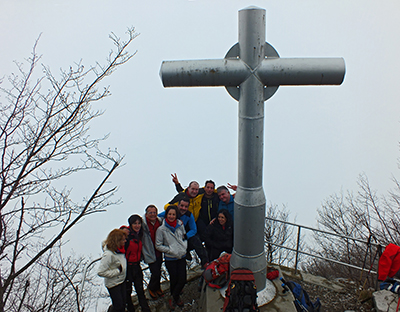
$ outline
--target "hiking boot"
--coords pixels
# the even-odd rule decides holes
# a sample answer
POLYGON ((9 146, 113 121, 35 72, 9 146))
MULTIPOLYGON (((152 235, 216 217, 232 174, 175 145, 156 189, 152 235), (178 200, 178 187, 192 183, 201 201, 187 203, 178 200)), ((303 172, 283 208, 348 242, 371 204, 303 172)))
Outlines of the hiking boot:
POLYGON ((170 310, 171 311, 175 311, 175 304, 172 299, 169 299, 168 302, 168 306, 170 310))
POLYGON ((177 299, 179 300, 175 302, 177 306, 178 305, 179 307, 183 307, 184 305, 183 301, 181 300, 183 299, 177 299))
POLYGON ((198 286, 197 284, 197 289, 200 293, 201 292, 203 285, 204 279, 205 278, 201 275, 199 279, 198 286))
POLYGON ((148 290, 148 291, 150 295, 151 298, 155 300, 156 299, 158 298, 157 292, 154 292, 149 289, 148 290))
POLYGON ((133 301, 128 299, 127 306, 127 311, 130 312, 135 312, 135 308, 132 302, 133 301))
POLYGON ((164 292, 160 289, 159 288, 156 292, 156 294, 160 297, 164 297, 164 292))

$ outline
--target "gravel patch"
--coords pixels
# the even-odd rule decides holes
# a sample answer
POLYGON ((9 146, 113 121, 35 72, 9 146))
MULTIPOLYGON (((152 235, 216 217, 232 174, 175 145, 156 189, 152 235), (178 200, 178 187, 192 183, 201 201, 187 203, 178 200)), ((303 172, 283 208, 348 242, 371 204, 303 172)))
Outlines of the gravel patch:
POLYGON ((354 283, 347 283, 345 292, 337 292, 322 286, 317 285, 303 281, 292 278, 287 278, 302 285, 303 289, 308 293, 311 300, 313 303, 318 296, 321 302, 321 312, 332 312, 355 311, 360 311, 364 312, 371 311, 376 311, 373 307, 372 298, 372 293, 363 291, 361 297, 359 291, 354 283), (365 299, 367 299, 365 302, 361 302, 365 299))

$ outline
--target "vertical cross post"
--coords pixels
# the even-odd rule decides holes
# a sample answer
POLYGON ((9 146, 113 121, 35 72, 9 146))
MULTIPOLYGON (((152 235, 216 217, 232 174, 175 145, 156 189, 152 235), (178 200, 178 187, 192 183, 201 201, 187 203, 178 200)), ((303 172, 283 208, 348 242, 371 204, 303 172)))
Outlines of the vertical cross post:
POLYGON ((263 178, 264 120, 264 102, 274 94, 280 85, 339 85, 343 82, 345 71, 344 59, 340 58, 306 58, 290 58, 282 59, 274 48, 265 41, 265 10, 252 6, 239 11, 239 42, 228 51, 224 59, 218 60, 164 61, 161 67, 160 74, 164 87, 224 86, 233 98, 239 101, 238 188, 235 198, 234 215, 234 248, 231 260, 231 268, 245 267, 251 269, 254 273, 258 290, 262 290, 265 286, 266 280, 266 258, 264 248, 264 234, 266 201, 262 184, 263 178))
MULTIPOLYGON (((264 248, 264 233, 266 200, 262 184, 263 172, 264 128, 264 85, 256 75, 252 75, 239 85, 240 94, 239 99, 238 129, 239 133, 238 144, 238 187, 235 199, 234 213, 235 217, 234 232, 234 248, 231 259, 231 268, 244 267, 251 269, 255 275, 257 288, 264 289, 267 263, 264 248)), ((240 58, 252 71, 256 70, 265 58, 265 10, 246 9, 239 11, 239 50, 240 58)))

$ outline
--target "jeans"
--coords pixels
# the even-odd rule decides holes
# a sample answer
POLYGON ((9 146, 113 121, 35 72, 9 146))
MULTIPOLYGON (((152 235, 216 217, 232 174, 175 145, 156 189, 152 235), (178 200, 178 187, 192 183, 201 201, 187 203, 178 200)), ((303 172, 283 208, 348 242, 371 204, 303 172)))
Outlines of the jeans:
POLYGON ((149 264, 149 268, 151 273, 151 277, 148 285, 148 289, 154 292, 161 289, 160 285, 161 273, 162 260, 162 256, 158 257, 157 257, 155 262, 149 264))
POLYGON ((188 253, 189 251, 194 249, 201 261, 201 265, 203 266, 208 262, 209 262, 207 251, 200 240, 199 236, 197 234, 188 239, 188 253))

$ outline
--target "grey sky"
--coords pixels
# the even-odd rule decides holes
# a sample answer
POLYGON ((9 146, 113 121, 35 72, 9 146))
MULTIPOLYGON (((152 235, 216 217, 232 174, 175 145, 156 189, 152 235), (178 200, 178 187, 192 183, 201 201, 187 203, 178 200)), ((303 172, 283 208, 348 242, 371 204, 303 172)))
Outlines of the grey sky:
MULTIPOLYGON (((128 26, 135 26, 140 35, 131 45, 130 51, 138 50, 137 55, 108 79, 113 96, 99 105, 106 112, 92 127, 93 135, 112 134, 104 147, 117 148, 125 157, 125 165, 110 180, 121 187, 117 195, 125 202, 105 213, 88 217, 71 237, 71 247, 80 253, 100 254, 100 242, 111 229, 126 223, 127 218, 134 213, 142 214, 148 204, 152 203, 161 208, 176 194, 169 173, 177 172, 184 186, 194 179, 202 185, 206 179, 213 179, 217 185, 237 182, 237 104, 223 88, 185 88, 163 89, 158 71, 163 60, 221 58, 237 41, 238 10, 253 4, 267 10, 267 41, 275 47, 281 57, 344 57, 346 64, 346 77, 341 87, 281 87, 273 97, 266 102, 265 119, 264 188, 268 202, 286 205, 300 224, 315 225, 316 210, 328 196, 343 189, 357 190, 356 181, 359 174, 366 173, 374 189, 384 193, 392 186, 391 177, 398 174, 400 107, 398 103, 398 90, 400 21, 397 16, 400 8, 399 1, 316 1, 217 1, 213 0, 125 1, 59 1, 29 0, 9 1, 1 0, 0 7, 1 76, 16 72, 12 60, 20 61, 28 57, 35 39, 42 33, 38 48, 43 63, 49 65, 55 75, 60 67, 66 68, 80 59, 88 66, 96 61, 103 62, 112 46, 108 36, 111 30, 122 37, 128 26)), ((83 188, 92 182, 92 189, 97 185, 94 177, 87 177, 82 181, 72 181, 71 186, 79 197, 83 188)))

